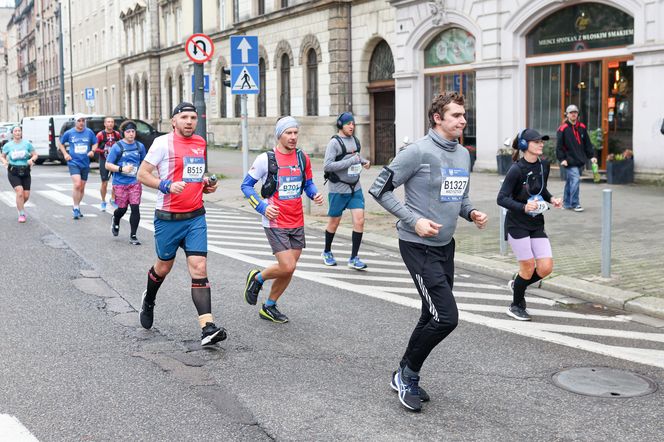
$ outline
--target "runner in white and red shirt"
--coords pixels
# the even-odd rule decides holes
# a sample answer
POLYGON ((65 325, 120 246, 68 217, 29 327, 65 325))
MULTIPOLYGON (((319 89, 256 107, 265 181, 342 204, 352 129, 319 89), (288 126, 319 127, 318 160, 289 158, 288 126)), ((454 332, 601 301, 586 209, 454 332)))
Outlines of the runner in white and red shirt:
POLYGON ((288 286, 302 251, 306 247, 304 229, 304 221, 301 195, 304 193, 318 205, 323 205, 323 198, 313 183, 310 159, 304 152, 297 148, 298 132, 298 122, 292 117, 288 116, 280 119, 276 125, 275 134, 278 144, 273 150, 259 155, 244 179, 241 188, 253 208, 263 215, 263 225, 269 243, 278 262, 261 271, 257 269, 251 270, 247 276, 244 296, 247 303, 255 305, 263 283, 267 280, 274 279, 269 296, 258 313, 260 318, 279 323, 289 322, 287 316, 277 309, 276 302, 288 286), (260 181, 263 185, 260 197, 256 192, 253 186, 260 181))
POLYGON ((188 267, 192 280, 191 295, 198 312, 198 320, 202 331, 201 346, 212 345, 227 338, 225 328, 216 326, 211 311, 211 290, 207 275, 207 226, 202 196, 217 190, 217 182, 212 183, 204 176, 205 166, 206 141, 195 133, 198 117, 194 104, 183 102, 173 109, 171 121, 174 131, 155 139, 138 171, 138 179, 143 185, 160 190, 156 207, 154 223, 157 260, 148 273, 147 287, 143 294, 139 318, 142 326, 148 330, 153 325, 153 313, 156 295, 164 279, 172 268, 178 248, 182 247, 186 253, 188 267), (158 177, 153 174, 156 169, 158 177))

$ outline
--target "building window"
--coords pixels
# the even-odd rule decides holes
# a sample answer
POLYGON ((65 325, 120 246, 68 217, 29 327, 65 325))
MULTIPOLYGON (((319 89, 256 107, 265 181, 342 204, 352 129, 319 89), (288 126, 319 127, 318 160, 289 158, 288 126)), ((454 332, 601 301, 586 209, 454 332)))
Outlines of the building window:
POLYGON ((264 15, 265 13, 265 0, 257 0, 257 14, 260 15, 264 15))
POLYGON ((280 75, 280 115, 285 116, 290 115, 290 60, 288 54, 284 54, 281 56, 280 75))
POLYGON ((178 104, 183 102, 184 100, 184 78, 182 74, 181 73, 178 77, 178 104))
POLYGON ((143 118, 148 119, 149 115, 148 96, 148 81, 144 79, 143 86, 143 118))
POLYGON ((370 61, 369 82, 385 80, 392 80, 394 72, 394 62, 392 53, 390 48, 386 41, 382 40, 376 47, 373 52, 370 61))
POLYGON ((288 0, 281 0, 281 7, 284 8, 288 7, 289 6, 288 2, 289 4, 288 0))
POLYGON ((234 95, 234 115, 237 119, 241 117, 241 95, 237 94, 239 95, 234 95))
POLYGON ((173 80, 172 76, 169 75, 168 79, 167 80, 167 115, 171 116, 170 115, 171 112, 174 107, 173 100, 173 80))
POLYGON ((306 96, 306 102, 307 116, 314 116, 318 115, 318 72, 317 68, 318 64, 316 51, 312 48, 307 52, 306 79, 306 85, 307 89, 306 96))
POLYGON ((451 28, 440 33, 428 44, 424 51, 425 59, 425 67, 434 67, 450 65, 472 63, 475 59, 475 39, 473 35, 463 29, 457 28, 451 28))
POLYGON ((134 95, 135 95, 134 99, 135 103, 134 111, 132 115, 136 118, 140 117, 140 85, 138 81, 136 81, 134 95))
POLYGON ((233 0, 233 21, 234 23, 238 23, 240 21, 239 18, 239 0, 233 0))
POLYGON ((258 117, 266 117, 266 64, 264 58, 259 58, 259 83, 258 106, 258 117))
POLYGON ((219 73, 220 77, 220 82, 219 91, 220 89, 219 115, 222 119, 227 117, 227 88, 224 83, 226 79, 226 75, 224 71, 225 66, 221 68, 219 73))
POLYGON ((127 83, 127 89, 126 93, 127 103, 127 115, 131 117, 131 98, 132 88, 131 83, 127 83))

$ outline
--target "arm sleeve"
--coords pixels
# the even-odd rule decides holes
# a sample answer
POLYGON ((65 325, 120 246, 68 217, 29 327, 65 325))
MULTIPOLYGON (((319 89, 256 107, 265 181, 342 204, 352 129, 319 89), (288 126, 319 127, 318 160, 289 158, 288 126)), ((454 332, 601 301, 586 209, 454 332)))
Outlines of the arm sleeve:
POLYGON ((414 227, 418 219, 416 215, 394 196, 393 189, 398 187, 406 182, 416 173, 420 166, 421 162, 421 156, 419 147, 414 144, 399 152, 389 166, 384 169, 374 183, 372 187, 376 186, 383 187, 385 190, 381 192, 370 192, 382 207, 407 225, 414 227), (378 181, 389 181, 383 184, 378 181))
POLYGON ((310 158, 306 153, 305 155, 305 178, 306 180, 304 186, 304 191, 307 196, 312 200, 318 192, 317 188, 313 181, 313 175, 310 158))
POLYGON ((348 158, 337 161, 335 159, 342 151, 338 141, 334 138, 330 140, 327 146, 324 161, 324 172, 334 172, 345 169, 359 162, 358 155, 353 155, 348 158))
POLYGON ((497 196, 497 203, 498 205, 514 212, 523 212, 525 208, 525 204, 517 201, 512 197, 513 191, 518 183, 520 176, 520 171, 517 165, 513 165, 508 171, 497 196))
POLYGON ((264 216, 268 204, 259 196, 254 187, 258 180, 253 177, 249 174, 247 174, 244 179, 241 185, 241 189, 246 198, 248 199, 251 206, 258 212, 264 216))

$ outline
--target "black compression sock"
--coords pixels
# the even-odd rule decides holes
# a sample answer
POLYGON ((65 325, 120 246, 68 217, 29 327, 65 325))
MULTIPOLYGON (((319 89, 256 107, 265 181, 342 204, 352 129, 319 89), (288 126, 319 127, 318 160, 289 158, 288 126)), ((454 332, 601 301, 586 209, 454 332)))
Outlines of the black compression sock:
POLYGON ((148 273, 147 290, 146 299, 150 304, 154 302, 157 292, 164 280, 164 277, 158 276, 154 270, 154 267, 151 267, 148 273))
POLYGON ((361 243, 363 235, 363 233, 354 231, 352 233, 352 247, 351 258, 357 257, 361 243))
POLYGON ((521 306, 525 300, 525 290, 528 285, 528 281, 524 280, 519 274, 514 281, 513 296, 513 304, 521 306))
POLYGON ((191 291, 192 299, 199 315, 210 314, 211 312, 211 290, 208 278, 202 278, 200 279, 192 279, 191 291))
POLYGON ((139 227, 140 219, 140 212, 139 205, 131 205, 130 225, 131 229, 131 236, 134 237, 136 236, 138 225, 139 227))
POLYGON ((325 245, 324 252, 330 252, 335 233, 332 233, 326 230, 325 233, 325 245))
POLYGON ((541 280, 542 279, 539 275, 535 269, 535 271, 531 279, 527 281, 527 285, 530 285, 541 280))

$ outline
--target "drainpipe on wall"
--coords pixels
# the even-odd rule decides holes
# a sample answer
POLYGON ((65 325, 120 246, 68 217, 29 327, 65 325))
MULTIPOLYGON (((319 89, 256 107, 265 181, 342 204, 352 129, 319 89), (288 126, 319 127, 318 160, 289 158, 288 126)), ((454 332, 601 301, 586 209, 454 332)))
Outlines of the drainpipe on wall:
POLYGON ((351 21, 352 3, 349 1, 347 4, 348 15, 347 24, 347 48, 349 60, 348 67, 348 102, 347 104, 349 113, 353 111, 353 98, 352 59, 352 25, 351 21))

